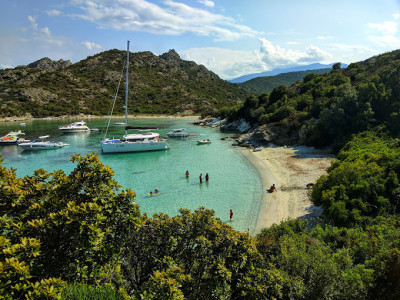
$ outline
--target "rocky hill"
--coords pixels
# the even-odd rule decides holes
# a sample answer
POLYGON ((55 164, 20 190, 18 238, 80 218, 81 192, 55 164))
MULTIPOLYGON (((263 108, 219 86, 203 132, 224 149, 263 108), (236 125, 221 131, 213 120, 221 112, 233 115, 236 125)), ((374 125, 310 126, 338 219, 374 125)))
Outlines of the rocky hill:
MULTIPOLYGON (((0 70, 0 117, 15 116, 30 116, 37 117, 84 114, 99 115, 108 115, 122 73, 123 79, 118 93, 116 106, 114 112, 122 114, 124 98, 124 74, 122 70, 125 65, 126 52, 114 49, 97 54, 74 64, 62 60, 55 62, 47 58, 42 59, 27 66, 20 66, 14 69, 0 70)), ((182 60, 173 49, 167 53, 157 56, 150 52, 131 53, 130 58, 129 107, 129 114, 207 114, 224 107, 233 107, 243 102, 251 94, 236 85, 221 79, 215 74, 204 67, 191 61, 182 60)))
POLYGON ((44 70, 50 70, 54 71, 55 70, 59 70, 69 66, 72 64, 71 61, 67 60, 67 61, 62 60, 62 59, 58 61, 52 61, 50 58, 46 57, 27 65, 27 67, 32 68, 38 68, 44 70))

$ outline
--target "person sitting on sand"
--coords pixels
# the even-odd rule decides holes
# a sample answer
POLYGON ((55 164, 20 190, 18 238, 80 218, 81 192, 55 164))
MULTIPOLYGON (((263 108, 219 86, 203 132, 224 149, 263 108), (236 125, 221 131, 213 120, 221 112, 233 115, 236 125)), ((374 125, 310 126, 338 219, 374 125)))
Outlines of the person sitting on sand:
POLYGON ((269 193, 272 193, 277 191, 274 183, 270 188, 271 189, 267 190, 269 193))

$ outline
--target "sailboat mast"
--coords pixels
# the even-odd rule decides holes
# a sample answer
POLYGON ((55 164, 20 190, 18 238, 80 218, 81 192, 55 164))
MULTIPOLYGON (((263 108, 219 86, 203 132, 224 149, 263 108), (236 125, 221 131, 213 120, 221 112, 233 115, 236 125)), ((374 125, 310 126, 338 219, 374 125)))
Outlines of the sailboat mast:
MULTIPOLYGON (((128 91, 129 67, 129 45, 130 41, 128 39, 127 44, 127 54, 126 71, 126 82, 125 99, 125 127, 127 126, 128 122, 127 120, 128 116, 128 91)), ((125 128, 125 135, 127 135, 127 131, 125 128)))

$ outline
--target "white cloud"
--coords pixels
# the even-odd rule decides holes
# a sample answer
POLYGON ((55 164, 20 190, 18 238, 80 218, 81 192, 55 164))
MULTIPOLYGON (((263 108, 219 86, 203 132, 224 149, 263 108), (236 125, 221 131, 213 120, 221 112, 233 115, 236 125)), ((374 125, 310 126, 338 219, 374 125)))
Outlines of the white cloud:
POLYGON ((385 21, 384 23, 378 24, 369 23, 368 26, 372 28, 376 29, 382 33, 388 35, 392 35, 396 33, 397 31, 397 23, 392 21, 385 21))
POLYGON ((46 14, 50 16, 58 16, 62 14, 62 12, 58 10, 54 10, 56 9, 52 10, 46 11, 46 14))
POLYGON ((261 72, 266 69, 263 63, 258 57, 259 53, 256 51, 249 51, 235 50, 213 47, 208 47, 206 48, 193 48, 181 51, 179 53, 182 59, 195 61, 198 64, 204 65, 208 69, 219 75, 222 78, 226 79, 238 77, 245 74, 261 72))
MULTIPOLYGON (((163 7, 145 0, 104 0, 99 3, 88 0, 76 0, 75 3, 84 13, 77 16, 86 20, 96 23, 105 28, 110 27, 117 30, 139 31, 157 34, 177 35, 188 33, 200 36, 212 36, 216 41, 235 40, 248 37, 254 37, 260 34, 249 27, 242 25, 236 23, 234 19, 219 14, 215 14, 203 9, 195 8, 188 5, 170 0, 164 0, 163 7)), ((211 5, 211 1, 207 1, 208 5, 211 5)))
MULTIPOLYGON (((368 36, 369 40, 373 42, 377 46, 381 48, 400 48, 400 39, 396 35, 398 28, 398 24, 393 21, 386 21, 379 24, 375 24, 369 23, 368 25, 369 27, 377 30, 379 32, 376 34, 371 34, 368 36)), ((396 20, 400 15, 400 14, 394 14, 393 16, 396 20)))
POLYGON ((82 46, 83 44, 87 49, 91 50, 96 49, 101 49, 103 48, 99 45, 92 42, 87 41, 83 41, 85 42, 82 42, 82 46))
POLYGON ((393 18, 396 20, 400 18, 400 14, 398 13, 394 14, 393 13, 393 18))
POLYGON ((322 40, 327 40, 332 39, 332 36, 318 36, 317 39, 322 40))
POLYGON ((298 65, 323 61, 331 57, 330 54, 322 50, 317 47, 311 45, 304 51, 295 50, 289 49, 285 49, 275 44, 264 38, 259 39, 261 44, 260 51, 260 55, 263 62, 272 69, 279 67, 291 65, 298 65))
POLYGON ((246 51, 217 48, 194 48, 185 50, 179 52, 183 59, 192 60, 199 64, 202 64, 225 79, 235 78, 246 74, 257 73, 283 67, 321 62, 329 62, 333 60, 332 55, 314 46, 310 46, 303 51, 289 49, 285 49, 265 39, 259 39, 261 46, 258 51, 246 51))
POLYGON ((44 35, 49 36, 51 35, 50 31, 48 27, 44 27, 46 28, 43 28, 40 30, 44 35))
POLYGON ((36 22, 36 18, 32 16, 28 16, 28 19, 31 24, 32 29, 37 30, 38 26, 36 22))
POLYGON ((214 7, 214 2, 209 0, 199 0, 199 4, 200 3, 206 6, 207 7, 214 7))
POLYGON ((377 45, 381 47, 388 47, 393 49, 396 48, 400 48, 400 40, 398 37, 390 35, 386 35, 382 36, 370 36, 369 39, 377 45))

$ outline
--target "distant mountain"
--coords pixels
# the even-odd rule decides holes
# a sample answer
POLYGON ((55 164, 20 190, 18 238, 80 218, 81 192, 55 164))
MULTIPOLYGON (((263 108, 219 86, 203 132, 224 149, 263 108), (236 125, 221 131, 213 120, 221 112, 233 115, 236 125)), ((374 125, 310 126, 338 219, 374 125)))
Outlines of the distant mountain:
MULTIPOLYGON (((229 82, 236 83, 241 83, 250 80, 254 78, 265 76, 274 76, 283 73, 312 70, 320 69, 333 68, 331 67, 335 64, 334 63, 330 64, 325 64, 315 63, 313 64, 300 66, 288 67, 290 68, 275 69, 271 71, 267 71, 259 73, 255 73, 242 76, 234 79, 228 80, 229 82)), ((349 65, 341 63, 341 68, 345 68, 349 65)))
POLYGON ((266 76, 254 78, 245 82, 238 83, 239 86, 248 91, 257 95, 264 93, 271 93, 274 88, 280 85, 284 85, 288 86, 292 85, 295 81, 302 81, 305 76, 311 73, 320 74, 328 73, 333 69, 327 68, 325 69, 319 69, 303 71, 284 73, 279 74, 274 76, 266 76))
MULTIPOLYGON (((0 117, 23 116, 43 117, 52 116, 87 114, 96 115, 107 115, 117 88, 126 53, 115 49, 100 53, 73 64, 68 61, 53 61, 48 58, 41 59, 27 66, 19 66, 14 69, 0 70, 0 117)), ((174 49, 157 57, 151 52, 135 52, 130 56, 129 97, 129 114, 208 114, 223 107, 231 107, 244 102, 247 97, 251 94, 235 84, 226 81, 204 67, 191 61, 182 60, 174 49)), ((114 113, 123 115, 123 88, 121 87, 114 113)))

